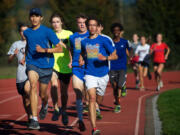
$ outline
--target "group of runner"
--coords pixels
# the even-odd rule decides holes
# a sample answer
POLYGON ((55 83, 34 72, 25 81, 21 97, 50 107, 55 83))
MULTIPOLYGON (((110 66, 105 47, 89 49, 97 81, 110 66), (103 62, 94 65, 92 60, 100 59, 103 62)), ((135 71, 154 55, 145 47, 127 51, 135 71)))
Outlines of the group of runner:
POLYGON ((150 59, 150 55, 154 54, 154 67, 155 77, 157 81, 157 90, 164 86, 163 85, 161 76, 165 61, 168 57, 170 50, 166 44, 162 42, 162 34, 157 34, 157 43, 155 43, 150 47, 146 42, 145 36, 142 36, 140 42, 138 40, 138 35, 134 34, 132 43, 122 37, 123 31, 123 26, 119 23, 112 24, 111 29, 113 40, 106 35, 102 34, 103 24, 95 17, 88 17, 82 14, 76 16, 77 32, 73 33, 71 31, 63 29, 63 18, 57 13, 52 14, 50 20, 53 30, 41 24, 43 18, 41 10, 38 8, 32 8, 29 13, 29 19, 31 24, 31 28, 21 23, 19 30, 22 40, 14 42, 8 53, 9 57, 9 62, 11 62, 16 55, 18 60, 18 65, 16 83, 18 92, 22 95, 23 102, 25 110, 28 116, 28 129, 40 129, 38 118, 38 97, 37 93, 38 87, 37 83, 39 82, 39 92, 42 102, 42 106, 39 115, 39 119, 44 120, 48 111, 48 97, 47 90, 49 81, 51 84, 51 95, 54 111, 52 117, 52 121, 57 121, 62 114, 62 122, 65 126, 68 125, 68 115, 66 111, 68 99, 68 88, 72 75, 72 83, 76 98, 76 107, 80 132, 87 130, 83 121, 83 112, 89 112, 89 118, 91 123, 93 135, 100 134, 100 130, 97 129, 96 123, 96 119, 102 119, 102 117, 99 106, 102 103, 103 99, 109 79, 113 89, 115 107, 114 112, 118 114, 121 110, 120 101, 120 96, 126 96, 126 81, 127 61, 130 60, 135 74, 136 82, 136 87, 143 91, 144 89, 143 77, 147 75, 150 59), (61 100, 61 108, 58 104, 58 89, 60 86, 61 100), (167 49, 167 53, 164 56, 164 49, 167 49), (83 108, 83 100, 85 104, 84 111, 83 108))

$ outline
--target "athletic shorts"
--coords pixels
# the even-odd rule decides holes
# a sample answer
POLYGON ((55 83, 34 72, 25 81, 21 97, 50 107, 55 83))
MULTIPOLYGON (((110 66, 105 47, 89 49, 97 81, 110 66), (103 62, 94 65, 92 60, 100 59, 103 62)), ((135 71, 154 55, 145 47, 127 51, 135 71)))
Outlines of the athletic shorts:
POLYGON ((39 68, 33 65, 27 65, 26 67, 26 71, 27 73, 32 70, 36 72, 39 76, 39 82, 41 83, 48 84, 51 79, 52 75, 52 73, 53 69, 51 68, 39 68))
POLYGON ((119 88, 122 88, 126 83, 127 73, 126 75, 126 70, 122 70, 124 69, 120 70, 111 70, 109 76, 110 74, 110 82, 112 85, 115 81, 117 83, 119 88))
POLYGON ((139 61, 138 64, 146 68, 150 67, 149 66, 149 64, 147 64, 147 63, 143 61, 139 61))
POLYGON ((155 66, 159 66, 161 64, 166 64, 164 63, 160 63, 154 62, 153 65, 155 66))
POLYGON ((69 84, 70 83, 70 79, 72 75, 71 73, 61 73, 54 70, 53 69, 53 74, 55 74, 57 78, 65 84, 69 84))
POLYGON ((24 80, 26 81, 20 83, 16 83, 16 87, 19 94, 23 96, 25 93, 25 88, 24 90, 25 84, 28 80, 24 80))
POLYGON ((85 75, 84 80, 85 78, 85 85, 87 89, 88 90, 92 88, 96 88, 96 94, 100 96, 104 96, 106 89, 109 79, 108 73, 107 75, 106 75, 102 77, 97 77, 89 75, 85 75))
POLYGON ((72 73, 77 76, 80 80, 84 81, 84 78, 85 72, 83 67, 73 67, 72 69, 72 73))

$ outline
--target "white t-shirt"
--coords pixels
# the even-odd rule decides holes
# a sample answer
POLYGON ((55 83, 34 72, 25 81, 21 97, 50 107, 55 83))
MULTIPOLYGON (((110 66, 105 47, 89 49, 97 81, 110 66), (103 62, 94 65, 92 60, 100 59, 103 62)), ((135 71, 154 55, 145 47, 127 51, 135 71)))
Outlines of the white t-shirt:
POLYGON ((146 55, 149 54, 150 46, 147 44, 146 43, 143 47, 143 45, 139 45, 136 50, 135 53, 136 55, 137 53, 139 57, 139 61, 143 61, 146 55))
POLYGON ((24 56, 26 43, 25 41, 20 40, 15 42, 14 42, 10 48, 7 54, 10 55, 14 55, 14 51, 17 49, 18 49, 18 52, 16 56, 18 60, 18 65, 16 77, 16 83, 20 83, 25 81, 27 78, 27 76, 25 72, 26 70, 26 65, 24 65, 20 64, 20 63, 24 56))

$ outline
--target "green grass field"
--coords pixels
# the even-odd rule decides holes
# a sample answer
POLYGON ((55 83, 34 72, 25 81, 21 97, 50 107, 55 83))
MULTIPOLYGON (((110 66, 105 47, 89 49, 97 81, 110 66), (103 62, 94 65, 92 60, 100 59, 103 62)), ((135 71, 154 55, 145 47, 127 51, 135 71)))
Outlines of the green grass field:
POLYGON ((16 77, 16 68, 18 67, 14 66, 8 66, 10 67, 3 66, 5 67, 0 67, 0 79, 14 78, 16 77))
POLYGON ((160 119, 162 122, 162 135, 180 135, 180 88, 176 89, 170 90, 161 94, 160 95, 157 103, 158 105, 158 107, 160 119))

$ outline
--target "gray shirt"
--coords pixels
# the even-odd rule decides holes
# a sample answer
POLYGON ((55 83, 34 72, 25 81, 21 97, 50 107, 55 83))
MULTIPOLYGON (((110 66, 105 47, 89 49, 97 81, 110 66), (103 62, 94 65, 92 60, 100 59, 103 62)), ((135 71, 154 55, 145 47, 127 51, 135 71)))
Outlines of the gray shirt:
POLYGON ((135 53, 135 52, 137 48, 140 44, 140 42, 137 43, 137 44, 133 42, 130 44, 130 48, 132 48, 133 54, 134 57, 135 53))
POLYGON ((24 65, 20 64, 20 63, 24 56, 26 43, 25 41, 20 40, 15 42, 14 42, 10 48, 7 54, 10 55, 14 55, 14 52, 17 48, 18 50, 18 52, 16 56, 18 60, 18 64, 16 76, 16 83, 20 83, 25 81, 27 78, 27 76, 25 72, 26 70, 26 64, 24 65))

